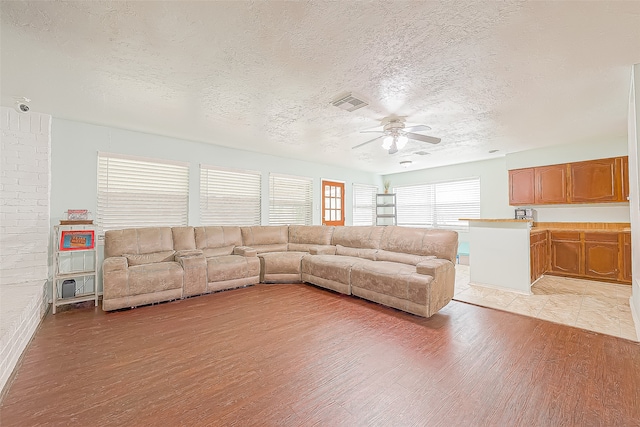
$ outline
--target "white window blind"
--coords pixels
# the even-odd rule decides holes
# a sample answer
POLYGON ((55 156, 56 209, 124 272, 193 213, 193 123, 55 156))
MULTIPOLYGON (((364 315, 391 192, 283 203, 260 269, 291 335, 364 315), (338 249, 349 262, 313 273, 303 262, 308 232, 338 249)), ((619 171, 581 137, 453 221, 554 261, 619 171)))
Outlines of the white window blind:
POLYGON ((200 165, 200 212, 202 225, 235 225, 239 226, 260 225, 261 221, 261 173, 254 171, 226 169, 200 165))
POLYGON ((468 225, 466 221, 459 221, 458 218, 480 218, 480 178, 472 178, 463 180, 398 187, 394 188, 396 195, 398 225, 443 228, 452 229, 460 231, 468 231, 468 225))
POLYGON ((96 222, 99 234, 109 230, 133 227, 166 226, 188 225, 188 164, 140 158, 98 152, 98 189, 96 222))
POLYGON ((311 178, 275 174, 271 173, 269 179, 270 196, 269 211, 269 224, 274 225, 284 225, 288 224, 305 225, 312 225, 313 191, 312 186, 313 182, 311 178))
POLYGON ((376 199, 377 187, 372 185, 358 184, 353 183, 353 225, 370 226, 375 224, 376 204, 376 199))

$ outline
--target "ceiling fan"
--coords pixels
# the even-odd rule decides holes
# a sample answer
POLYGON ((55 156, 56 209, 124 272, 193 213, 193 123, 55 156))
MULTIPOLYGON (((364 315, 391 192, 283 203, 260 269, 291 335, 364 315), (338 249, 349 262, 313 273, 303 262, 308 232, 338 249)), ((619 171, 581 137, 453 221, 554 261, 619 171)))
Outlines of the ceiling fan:
POLYGON ((389 154, 393 154, 397 152, 405 146, 409 139, 433 144, 437 144, 441 142, 440 138, 414 133, 416 131, 424 131, 432 129, 428 126, 424 125, 418 125, 409 127, 405 127, 405 119, 401 117, 389 117, 382 120, 383 130, 369 131, 360 131, 363 133, 382 133, 382 135, 353 147, 352 149, 359 148, 384 137, 382 147, 386 150, 388 150, 389 154))

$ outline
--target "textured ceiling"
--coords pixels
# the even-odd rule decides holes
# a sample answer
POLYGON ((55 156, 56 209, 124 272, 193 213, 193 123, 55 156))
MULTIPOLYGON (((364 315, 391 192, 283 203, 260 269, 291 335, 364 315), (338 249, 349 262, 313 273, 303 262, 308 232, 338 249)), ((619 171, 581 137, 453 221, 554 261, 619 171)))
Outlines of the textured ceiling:
POLYGON ((548 145, 625 138, 631 64, 640 63, 640 2, 521 2, 467 1, 299 2, 183 1, 79 2, 1 1, 1 103, 11 107, 16 96, 30 97, 32 109, 58 117, 182 138, 380 173, 397 172, 400 160, 413 160, 413 170, 481 159, 548 145), (377 126, 389 114, 407 116, 407 122, 431 126, 427 134, 442 138, 440 145, 409 143, 405 149, 391 156, 376 142, 354 150, 350 148, 373 137, 359 131, 377 126), (370 106, 349 113, 330 105, 331 99, 348 90, 365 97, 370 106), (415 155, 415 151, 427 151, 430 155, 415 155))

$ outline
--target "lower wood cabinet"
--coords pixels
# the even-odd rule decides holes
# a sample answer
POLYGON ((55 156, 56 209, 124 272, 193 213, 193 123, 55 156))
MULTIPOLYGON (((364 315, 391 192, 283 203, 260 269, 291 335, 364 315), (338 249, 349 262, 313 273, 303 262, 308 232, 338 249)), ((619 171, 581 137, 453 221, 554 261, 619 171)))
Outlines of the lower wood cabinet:
POLYGON ((584 239, 585 267, 584 275, 588 277, 599 279, 608 279, 617 280, 619 271, 619 233, 588 233, 584 232, 584 239))
POLYGON ((583 260, 581 247, 580 232, 550 232, 550 272, 569 274, 572 275, 580 275, 583 271, 583 260))
POLYGON ((565 276, 631 283, 631 240, 630 233, 609 232, 555 231, 549 231, 549 273, 565 276))
POLYGON ((624 233, 621 235, 622 243, 622 263, 621 280, 625 282, 631 283, 632 264, 631 243, 631 233, 624 233))
POLYGON ((530 239, 530 266, 531 282, 533 282, 542 276, 548 270, 548 247, 547 230, 543 231, 533 232, 530 239))

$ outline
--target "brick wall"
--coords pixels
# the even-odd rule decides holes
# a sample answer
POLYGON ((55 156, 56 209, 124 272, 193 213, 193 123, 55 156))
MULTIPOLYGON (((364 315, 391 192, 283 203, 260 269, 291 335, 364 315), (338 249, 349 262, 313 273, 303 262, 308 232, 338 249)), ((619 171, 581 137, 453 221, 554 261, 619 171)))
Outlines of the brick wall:
POLYGON ((0 129, 1 133, 0 148, 0 285, 46 280, 48 276, 48 257, 50 226, 49 216, 50 194, 50 138, 51 116, 37 113, 20 114, 16 110, 0 106, 0 129))

